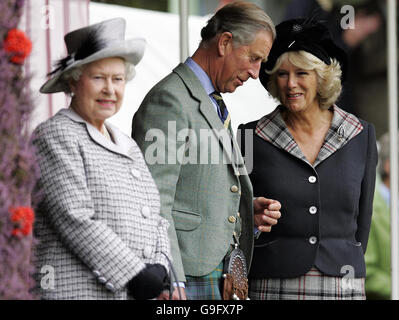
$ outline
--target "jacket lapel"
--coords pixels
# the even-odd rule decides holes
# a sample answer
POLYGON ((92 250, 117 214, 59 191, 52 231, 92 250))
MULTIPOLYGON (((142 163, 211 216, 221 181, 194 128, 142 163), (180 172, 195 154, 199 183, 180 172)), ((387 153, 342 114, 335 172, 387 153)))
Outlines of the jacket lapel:
POLYGON ((356 136, 363 130, 363 126, 357 117, 339 108, 338 106, 334 105, 333 108, 334 114, 331 126, 330 127, 325 138, 325 140, 317 158, 315 164, 315 166, 327 158, 336 151, 346 145, 350 140, 356 136))
POLYGON ((105 122, 106 127, 113 139, 115 143, 114 143, 108 139, 92 125, 87 122, 71 109, 69 108, 67 109, 63 109, 58 112, 68 117, 72 120, 76 122, 81 123, 85 125, 88 133, 92 140, 99 145, 111 151, 125 156, 129 158, 133 159, 132 153, 132 149, 134 145, 133 141, 122 133, 114 126, 109 123, 105 122))
POLYGON ((181 63, 173 71, 178 74, 185 84, 193 97, 199 102, 199 110, 208 123, 210 127, 222 146, 223 151, 227 162, 233 164, 242 157, 236 155, 238 148, 237 144, 234 140, 231 130, 225 128, 215 110, 210 98, 206 93, 202 86, 201 82, 199 80, 189 67, 181 63))
POLYGON ((281 115, 281 110, 282 106, 278 106, 273 112, 265 116, 259 120, 256 126, 255 130, 255 134, 279 148, 306 162, 308 162, 286 126, 284 121, 281 115))
MULTIPOLYGON (((315 162, 312 166, 315 167, 335 152, 344 146, 352 139, 356 136, 363 130, 363 126, 357 117, 351 114, 346 112, 335 105, 330 108, 334 113, 331 125, 327 133, 323 144, 315 162)), ((308 161, 297 144, 286 126, 281 114, 281 108, 285 108, 282 106, 278 106, 273 112, 265 116, 258 121, 255 130, 255 134, 279 148, 308 163, 308 161)))

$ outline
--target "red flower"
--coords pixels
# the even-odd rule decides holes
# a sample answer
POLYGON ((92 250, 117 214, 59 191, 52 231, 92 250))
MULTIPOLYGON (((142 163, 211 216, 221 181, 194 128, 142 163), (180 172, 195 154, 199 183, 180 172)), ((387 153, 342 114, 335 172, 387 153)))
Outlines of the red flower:
POLYGON ((17 207, 15 208, 10 208, 9 210, 12 215, 11 217, 11 221, 15 223, 16 227, 12 230, 12 235, 18 236, 19 235, 23 235, 27 236, 31 233, 34 219, 34 212, 32 208, 30 207, 17 207))
POLYGON ((25 59, 30 53, 32 49, 32 43, 28 37, 27 37, 23 31, 16 29, 11 29, 8 33, 6 38, 4 41, 4 48, 7 52, 12 54, 10 61, 17 64, 23 64, 25 59))

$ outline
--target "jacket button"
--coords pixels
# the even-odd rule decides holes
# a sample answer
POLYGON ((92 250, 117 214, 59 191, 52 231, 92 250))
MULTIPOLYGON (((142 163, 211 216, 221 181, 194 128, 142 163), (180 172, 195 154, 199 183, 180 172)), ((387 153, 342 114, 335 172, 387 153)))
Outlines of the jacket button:
POLYGON ((100 283, 106 283, 107 282, 106 278, 102 277, 99 277, 98 280, 100 283))
POLYGON ((309 176, 308 181, 311 183, 315 183, 316 181, 317 180, 315 176, 309 176))
POLYGON ((229 216, 228 221, 231 223, 235 223, 236 221, 236 217, 232 216, 229 216))
POLYGON ((152 248, 150 246, 146 246, 143 251, 143 253, 144 257, 148 259, 151 258, 152 254, 152 248))
POLYGON ((150 216, 151 212, 150 208, 147 206, 143 206, 141 210, 141 212, 144 218, 148 218, 150 216))
POLYGON ((313 206, 312 205, 309 209, 310 214, 312 214, 312 215, 317 213, 317 207, 313 206))
POLYGON ((140 179, 141 177, 141 172, 139 170, 135 169, 131 169, 131 173, 135 178, 140 179))
POLYGON ((106 289, 111 290, 109 291, 114 291, 115 287, 114 289, 114 285, 108 282, 105 284, 106 289))
POLYGON ((101 274, 100 271, 96 270, 94 270, 93 273, 96 277, 100 277, 101 274))
POLYGON ((317 237, 313 236, 309 238, 309 243, 312 244, 312 245, 317 243, 317 237))
POLYGON ((233 185, 230 190, 232 191, 230 192, 237 193, 239 189, 238 188, 236 185, 233 185))

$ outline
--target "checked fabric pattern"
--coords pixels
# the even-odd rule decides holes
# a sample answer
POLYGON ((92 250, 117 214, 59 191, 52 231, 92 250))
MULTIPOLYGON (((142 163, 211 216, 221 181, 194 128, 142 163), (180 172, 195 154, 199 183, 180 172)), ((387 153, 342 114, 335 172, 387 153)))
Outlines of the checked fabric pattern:
POLYGON ((365 282, 364 278, 350 278, 346 279, 341 277, 336 277, 324 275, 317 268, 312 267, 310 271, 300 277, 284 279, 275 278, 269 279, 254 279, 250 280, 250 298, 253 300, 365 300, 365 282))
MULTIPOLYGON (((168 264, 162 252, 169 256, 169 241, 167 235, 168 222, 160 216, 160 196, 140 150, 134 141, 127 136, 123 138, 129 142, 130 152, 126 155, 110 151, 102 145, 95 142, 89 134, 87 124, 74 121, 68 115, 68 110, 64 109, 36 128, 34 141, 37 151, 41 174, 38 186, 43 196, 37 212, 34 231, 39 243, 36 250, 36 273, 37 292, 41 299, 128 299, 126 283, 145 267, 145 263, 160 263, 168 269, 168 264), (44 274, 39 272, 45 265, 54 269, 54 288, 43 288, 42 281, 44 274)), ((113 133, 125 135, 113 127, 113 133)))
MULTIPOLYGON (((359 119, 355 116, 343 110, 334 104, 330 109, 334 113, 331 125, 328 131, 324 142, 317 158, 313 166, 315 167, 335 152, 344 146, 364 129, 359 119)), ((296 157, 308 163, 308 161, 302 152, 289 131, 282 117, 281 112, 286 107, 278 106, 274 111, 260 119, 256 127, 255 133, 261 138, 286 151, 296 157)))

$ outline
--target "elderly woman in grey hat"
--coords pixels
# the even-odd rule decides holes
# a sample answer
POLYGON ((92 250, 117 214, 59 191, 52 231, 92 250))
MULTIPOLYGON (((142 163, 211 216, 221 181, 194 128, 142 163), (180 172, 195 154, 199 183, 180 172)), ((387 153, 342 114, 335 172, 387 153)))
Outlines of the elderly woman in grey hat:
POLYGON ((240 126, 242 136, 240 141, 245 141, 245 133, 249 133, 254 143, 248 150, 242 145, 246 158, 252 157, 253 163, 250 176, 255 196, 266 194, 282 203, 281 218, 269 233, 262 233, 256 241, 250 273, 250 298, 255 299, 365 299, 364 280, 366 274, 364 254, 366 250, 370 227, 377 158, 375 131, 372 125, 341 109, 335 103, 341 92, 341 81, 344 77, 346 69, 345 52, 335 45, 326 26, 310 20, 296 19, 283 22, 276 26, 277 36, 266 63, 261 64, 260 79, 265 88, 282 103, 271 113, 256 121, 240 126))
POLYGON ((147 299, 168 297, 163 290, 168 280, 169 243, 167 235, 167 221, 160 216, 160 200, 158 190, 146 165, 142 154, 134 141, 105 120, 118 112, 121 106, 126 82, 134 76, 134 67, 142 58, 145 46, 144 39, 124 40, 125 20, 117 18, 76 30, 64 36, 69 56, 59 61, 56 70, 51 73, 51 78, 39 89, 43 93, 66 92, 72 96, 69 108, 63 109, 35 129, 34 138, 41 174, 37 187, 41 197, 34 229, 39 242, 36 249, 36 264, 37 294, 44 299, 147 299))

